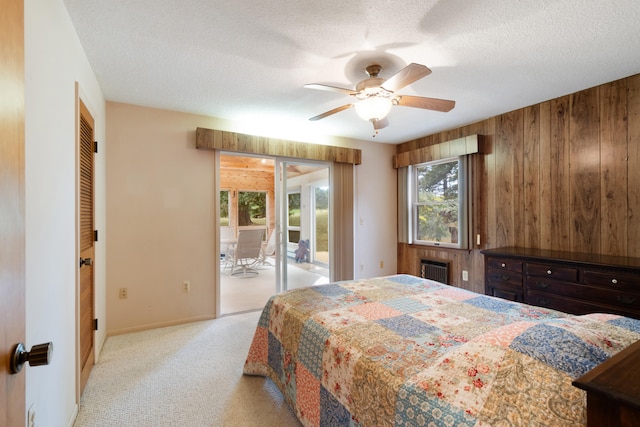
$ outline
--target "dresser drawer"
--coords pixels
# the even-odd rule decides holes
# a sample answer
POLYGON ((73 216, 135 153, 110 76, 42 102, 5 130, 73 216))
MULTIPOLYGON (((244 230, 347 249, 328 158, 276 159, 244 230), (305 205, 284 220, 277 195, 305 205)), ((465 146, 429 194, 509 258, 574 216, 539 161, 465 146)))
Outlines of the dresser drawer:
POLYGON ((579 284, 554 281, 543 278, 538 278, 528 276, 526 281, 527 291, 531 291, 538 295, 547 294, 547 293, 575 299, 583 300, 587 302, 594 302, 596 305, 601 304, 634 310, 640 310, 640 295, 632 292, 627 292, 622 289, 607 289, 603 287, 596 287, 579 284))
POLYGON ((486 262, 487 266, 491 269, 500 270, 504 270, 521 273, 522 271, 522 266, 523 262, 520 260, 507 259, 499 258, 488 258, 486 262))
POLYGON ((489 283, 494 284, 506 284, 516 286, 520 289, 522 286, 522 275, 511 271, 503 270, 497 270, 490 267, 487 272, 487 279, 489 283))
POLYGON ((544 277, 526 276, 526 289, 528 290, 555 294, 570 297, 579 298, 583 295, 585 287, 580 284, 557 281, 544 277))
POLYGON ((616 289, 635 290, 640 291, 640 276, 623 275, 609 272, 604 272, 585 270, 583 273, 583 283, 590 285, 597 285, 606 287, 610 289, 616 289))
POLYGON ((522 288, 494 285, 487 286, 487 290, 486 294, 508 300, 513 301, 520 302, 524 302, 522 288))
POLYGON ((614 306, 626 309, 640 310, 640 294, 622 291, 624 290, 607 289, 599 287, 584 286, 583 296, 590 301, 596 301, 600 303, 614 306))
POLYGON ((558 267, 552 265, 532 263, 526 263, 526 275, 551 278, 557 280, 573 282, 577 281, 578 275, 578 268, 558 267))
POLYGON ((632 304, 637 304, 637 300, 631 304, 622 304, 618 303, 612 304, 607 304, 608 301, 586 300, 575 299, 553 294, 533 291, 527 291, 525 298, 525 303, 538 306, 561 311, 572 314, 605 313, 617 314, 636 318, 640 318, 640 310, 632 304))
POLYGON ((600 312, 611 312, 611 310, 606 309, 599 305, 584 301, 567 298, 563 296, 533 291, 527 291, 525 302, 528 304, 561 311, 567 313, 580 315, 584 314, 600 312))

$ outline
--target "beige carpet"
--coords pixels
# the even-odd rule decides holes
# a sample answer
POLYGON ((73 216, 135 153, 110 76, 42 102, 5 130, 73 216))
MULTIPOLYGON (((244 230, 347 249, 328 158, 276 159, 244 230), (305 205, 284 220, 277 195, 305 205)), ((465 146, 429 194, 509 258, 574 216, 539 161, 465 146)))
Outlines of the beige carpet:
POLYGON ((138 426, 191 426, 195 427, 212 426, 301 426, 273 383, 262 377, 242 376, 242 368, 261 312, 251 312, 200 322, 111 337, 107 339, 99 361, 94 367, 81 400, 75 427, 138 426))

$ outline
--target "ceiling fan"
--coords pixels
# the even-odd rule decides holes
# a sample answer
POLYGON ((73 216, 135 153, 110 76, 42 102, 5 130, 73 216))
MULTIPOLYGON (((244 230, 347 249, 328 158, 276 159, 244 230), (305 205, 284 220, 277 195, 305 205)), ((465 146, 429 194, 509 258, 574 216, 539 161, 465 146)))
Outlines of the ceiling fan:
POLYGON ((369 78, 359 82, 353 90, 316 83, 312 84, 307 84, 303 87, 347 94, 357 99, 354 103, 346 104, 313 117, 308 120, 315 121, 354 107, 360 117, 372 123, 376 135, 379 130, 389 125, 387 115, 393 105, 395 105, 447 112, 454 108, 456 101, 396 94, 397 91, 414 82, 430 74, 432 70, 421 64, 411 63, 386 80, 378 77, 382 67, 377 64, 368 65, 365 70, 369 78))

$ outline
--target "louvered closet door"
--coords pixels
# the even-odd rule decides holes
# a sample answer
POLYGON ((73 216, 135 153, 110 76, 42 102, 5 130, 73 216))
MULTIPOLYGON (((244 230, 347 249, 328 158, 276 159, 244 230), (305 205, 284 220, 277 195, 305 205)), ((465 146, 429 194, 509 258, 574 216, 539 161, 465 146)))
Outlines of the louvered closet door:
POLYGON ((94 362, 94 262, 94 131, 94 121, 84 104, 80 100, 80 117, 79 158, 80 164, 79 193, 80 215, 79 213, 80 255, 81 260, 91 260, 80 265, 80 323, 79 327, 80 339, 80 393, 84 389, 94 362))

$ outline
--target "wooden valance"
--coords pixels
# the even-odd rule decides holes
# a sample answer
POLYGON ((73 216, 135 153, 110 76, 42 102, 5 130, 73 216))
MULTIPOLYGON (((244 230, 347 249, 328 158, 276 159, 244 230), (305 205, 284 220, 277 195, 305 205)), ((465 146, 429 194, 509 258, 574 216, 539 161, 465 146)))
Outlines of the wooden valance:
POLYGON ((361 150, 350 148, 307 143, 250 135, 197 127, 196 132, 196 148, 206 150, 219 150, 271 156, 314 160, 357 165, 361 164, 361 150))
POLYGON ((401 153, 394 155, 393 162, 394 168, 398 168, 427 162, 437 160, 469 154, 482 153, 482 135, 471 135, 465 137, 401 153))

